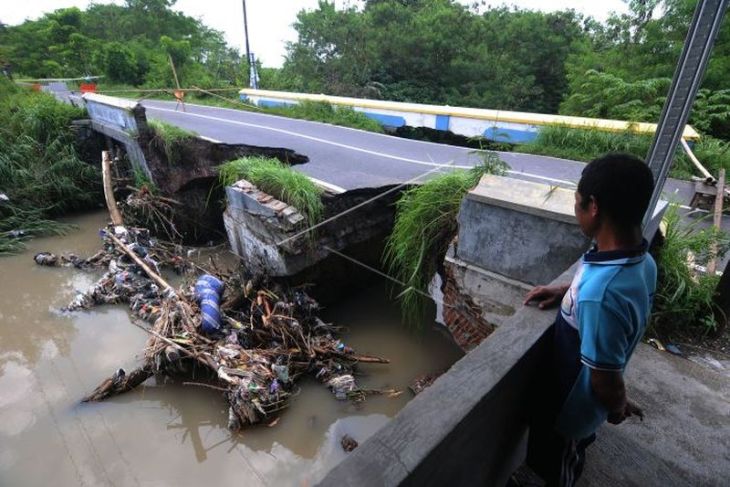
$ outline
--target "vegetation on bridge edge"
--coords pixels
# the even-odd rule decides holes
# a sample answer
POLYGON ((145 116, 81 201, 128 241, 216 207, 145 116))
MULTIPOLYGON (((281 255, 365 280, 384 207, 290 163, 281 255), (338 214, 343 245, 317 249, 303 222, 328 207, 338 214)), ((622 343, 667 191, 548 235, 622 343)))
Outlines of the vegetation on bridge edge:
POLYGON ((405 191, 397 203, 394 228, 387 240, 383 261, 391 274, 404 284, 398 295, 400 301, 404 323, 419 330, 424 322, 424 312, 429 299, 428 287, 445 255, 447 249, 457 230, 457 215, 463 198, 469 190, 475 186, 484 174, 492 174, 503 175, 508 167, 494 152, 482 151, 483 163, 469 170, 456 170, 436 176, 423 184, 405 191))
POLYGON ((220 166, 220 180, 222 184, 228 186, 241 179, 245 179, 262 191, 271 195, 295 208, 304 215, 309 225, 313 225, 321 221, 324 209, 321 197, 323 191, 311 181, 307 176, 276 159, 261 157, 246 157, 231 161, 220 166))
POLYGON ((152 133, 151 143, 158 145, 163 149, 169 164, 174 164, 178 162, 185 148, 184 143, 187 140, 197 136, 198 134, 160 120, 148 120, 148 126, 152 133))
MULTIPOLYGON (((514 147, 515 151, 587 162, 608 152, 623 152, 632 154, 644 159, 649 151, 653 136, 639 133, 631 129, 620 132, 608 132, 593 128, 579 129, 558 125, 541 127, 536 138, 532 142, 514 147)), ((721 167, 726 169, 730 174, 730 143, 710 136, 704 136, 694 144, 693 151, 703 165, 712 173, 716 175, 721 167)), ((681 179, 689 179, 694 175, 700 175, 684 152, 680 148, 676 154, 676 158, 669 176, 681 179)))
POLYGON ((718 230, 713 227, 702 227, 701 221, 689 224, 682 222, 678 205, 672 204, 664 216, 664 237, 655 254, 658 266, 658 279, 651 322, 648 334, 658 336, 664 340, 678 337, 712 333, 718 329, 718 311, 713 304, 719 276, 697 271, 697 266, 705 266, 712 256, 710 249, 717 245, 719 260, 730 250, 730 237, 726 232, 718 230))
POLYGON ((59 102, 48 94, 32 92, 15 86, 5 79, 0 79, 0 115, 3 125, 0 129, 0 194, 5 195, 0 201, 0 256, 20 251, 24 248, 23 241, 34 236, 65 233, 70 227, 52 220, 68 212, 91 207, 101 199, 100 179, 96 169, 78 158, 74 145, 74 138, 70 126, 72 121, 86 116, 84 111, 59 102))

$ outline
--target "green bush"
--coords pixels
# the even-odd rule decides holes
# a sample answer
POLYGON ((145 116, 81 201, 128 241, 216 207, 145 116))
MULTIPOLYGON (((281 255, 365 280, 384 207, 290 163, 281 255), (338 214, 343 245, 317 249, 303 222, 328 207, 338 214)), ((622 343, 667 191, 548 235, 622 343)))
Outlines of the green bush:
POLYGON ((72 120, 83 116, 84 112, 63 104, 45 94, 18 89, 3 81, 0 85, 0 119, 7 121, 0 129, 0 193, 7 195, 8 201, 0 201, 0 255, 22 250, 24 239, 45 234, 58 234, 69 227, 48 219, 70 211, 88 208, 100 198, 100 178, 97 170, 79 159, 72 144, 73 137, 69 125, 72 120))
POLYGON ((318 187, 304 174, 294 170, 289 166, 277 160, 263 157, 247 157, 228 162, 220 166, 220 180, 225 186, 230 185, 241 179, 245 179, 261 190, 294 207, 304 215, 310 225, 318 223, 323 216, 322 190, 318 187))
POLYGON ((480 152, 484 159, 483 163, 469 170, 457 170, 437 176, 421 185, 405 191, 397 203, 394 228, 386 243, 384 261, 391 274, 405 285, 400 297, 404 322, 417 328, 421 325, 425 306, 428 301, 428 285, 436 272, 438 264, 442 259, 450 242, 457 230, 456 218, 462 200, 466 193, 477 184, 482 175, 489 173, 503 175, 507 166, 496 154, 489 152, 480 152))
POLYGON ((715 321, 713 299, 719 276, 699 272, 689 265, 690 256, 696 265, 705 265, 711 257, 710 250, 713 245, 717 245, 719 260, 723 257, 730 246, 730 240, 727 234, 712 227, 700 228, 699 222, 687 225, 682 223, 678 205, 671 205, 664 218, 665 228, 665 238, 657 254, 658 276, 657 290, 655 296, 650 332, 664 336, 676 333, 691 333, 696 330, 706 333, 714 330, 717 325, 715 321))

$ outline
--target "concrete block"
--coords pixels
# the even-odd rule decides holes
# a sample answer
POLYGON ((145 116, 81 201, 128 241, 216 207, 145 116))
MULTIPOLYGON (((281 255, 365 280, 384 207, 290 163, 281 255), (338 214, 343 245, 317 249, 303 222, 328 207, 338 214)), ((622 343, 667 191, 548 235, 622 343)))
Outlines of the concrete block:
POLYGON ((245 210, 254 214, 269 217, 276 217, 276 212, 271 208, 261 203, 257 195, 264 193, 256 192, 247 192, 247 190, 234 186, 226 186, 227 205, 233 208, 245 210))
POLYGON ((470 192, 463 201, 458 218, 459 232, 456 257, 467 263, 523 283, 540 284, 552 281, 576 260, 588 249, 590 242, 581 232, 573 215, 574 192, 561 188, 486 174, 475 189, 470 192))

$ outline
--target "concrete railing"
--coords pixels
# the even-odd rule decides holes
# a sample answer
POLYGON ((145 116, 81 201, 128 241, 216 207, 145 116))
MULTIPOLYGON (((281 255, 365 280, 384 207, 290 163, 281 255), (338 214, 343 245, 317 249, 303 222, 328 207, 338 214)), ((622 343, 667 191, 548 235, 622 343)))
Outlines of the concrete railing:
POLYGON ((119 142, 124 146, 131 163, 137 169, 144 171, 148 177, 153 178, 143 151, 138 142, 137 138, 140 132, 147 129, 147 121, 144 107, 135 101, 97 94, 87 93, 81 97, 89 115, 93 129, 119 142))
MULTIPOLYGON (((239 92, 241 98, 262 107, 292 106, 303 101, 324 102, 337 106, 348 107, 360 112, 386 126, 398 128, 403 126, 424 127, 442 131, 448 131, 468 137, 484 137, 490 140, 519 144, 533 140, 544 126, 557 125, 580 129, 593 129, 612 132, 632 131, 642 134, 653 134, 656 130, 656 124, 591 118, 463 107, 455 107, 324 95, 249 89, 244 89, 239 92)), ((683 138, 688 141, 699 140, 699 134, 688 124, 684 131, 683 138)))
MULTIPOLYGON (((478 485, 504 485, 510 474, 524 460, 528 407, 541 399, 533 393, 546 364, 552 324, 555 316, 553 311, 541 311, 533 307, 523 307, 508 321, 408 404, 391 421, 355 450, 323 479, 319 485, 325 487, 357 486, 434 485, 467 486, 478 485)), ((569 283, 574 271, 574 265, 553 282, 569 283)))

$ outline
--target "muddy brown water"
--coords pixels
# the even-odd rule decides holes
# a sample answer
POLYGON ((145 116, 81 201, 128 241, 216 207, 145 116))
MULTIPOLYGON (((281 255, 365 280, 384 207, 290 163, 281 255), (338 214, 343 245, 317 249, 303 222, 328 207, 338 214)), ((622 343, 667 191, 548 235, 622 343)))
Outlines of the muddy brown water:
MULTIPOLYGON (((99 249, 98 229, 104 225, 107 214, 100 212, 70 219, 80 228, 66 236, 33 240, 25 253, 0 259, 0 479, 0 485, 16 486, 67 485, 159 486, 170 485, 199 485, 294 486, 311 485, 346 456, 339 443, 345 432, 361 443, 382 426, 413 397, 407 389, 399 398, 371 397, 362 406, 338 401, 323 386, 312 380, 303 381, 300 392, 274 427, 256 427, 234 435, 226 429, 226 406, 218 392, 191 386, 157 383, 152 379, 135 391, 102 403, 79 404, 79 399, 120 366, 132 370, 148 336, 132 324, 124 306, 107 306, 66 316, 58 311, 80 289, 85 289, 99 275, 66 268, 36 267, 31 256, 42 250, 90 255, 99 249)), ((322 318, 347 327, 342 340, 359 351, 391 358, 391 365, 368 365, 361 367, 360 383, 366 387, 394 387, 404 389, 419 374, 446 369, 462 355, 459 349, 435 327, 418 337, 402 328, 398 312, 383 287, 374 287, 324 311, 322 318)))

